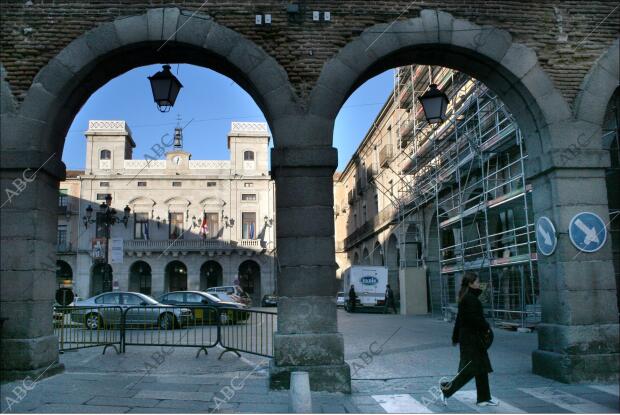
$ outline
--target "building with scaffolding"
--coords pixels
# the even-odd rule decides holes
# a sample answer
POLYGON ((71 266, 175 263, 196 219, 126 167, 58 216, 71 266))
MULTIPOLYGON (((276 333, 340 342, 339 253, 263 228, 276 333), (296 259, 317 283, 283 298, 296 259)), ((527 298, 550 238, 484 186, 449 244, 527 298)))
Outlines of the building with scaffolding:
POLYGON ((489 315, 499 323, 514 327, 534 326, 540 320, 539 289, 534 221, 531 205, 532 186, 525 178, 524 169, 527 153, 518 125, 503 103, 484 85, 464 74, 446 68, 415 65, 395 69, 394 89, 376 119, 344 171, 335 176, 335 219, 337 261, 341 270, 353 264, 386 265, 389 270, 390 284, 398 297, 407 280, 421 274, 425 277, 416 279, 414 289, 426 291, 427 304, 420 309, 448 319, 456 313, 456 299, 462 275, 467 271, 478 272, 484 292, 481 299, 489 315), (427 123, 418 97, 427 90, 429 83, 434 83, 450 97, 446 121, 438 126, 427 123))

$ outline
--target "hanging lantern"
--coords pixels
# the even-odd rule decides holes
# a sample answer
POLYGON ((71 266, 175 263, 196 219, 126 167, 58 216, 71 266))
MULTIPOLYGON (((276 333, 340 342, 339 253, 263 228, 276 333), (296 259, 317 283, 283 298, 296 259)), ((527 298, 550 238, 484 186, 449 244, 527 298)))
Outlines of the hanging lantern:
POLYGON ((179 80, 171 73, 169 65, 163 65, 162 71, 158 72, 152 76, 148 77, 151 85, 154 100, 158 107, 159 111, 164 112, 168 112, 175 102, 180 89, 183 87, 179 80))
POLYGON ((431 84, 428 91, 418 98, 423 107, 423 108, 427 121, 432 124, 441 122, 445 120, 447 107, 449 100, 445 93, 444 93, 438 89, 436 84, 431 84))

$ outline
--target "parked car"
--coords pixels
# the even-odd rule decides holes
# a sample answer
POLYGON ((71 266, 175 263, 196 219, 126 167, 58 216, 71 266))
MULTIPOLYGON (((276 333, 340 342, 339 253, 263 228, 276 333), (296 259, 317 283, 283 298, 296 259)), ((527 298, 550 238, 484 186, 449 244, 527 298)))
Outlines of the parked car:
POLYGON ((277 307, 278 303, 278 298, 277 296, 272 294, 267 294, 269 295, 264 295, 261 302, 261 306, 264 307, 277 307))
MULTIPOLYGON (((249 313, 245 311, 240 311, 248 308, 246 305, 234 302, 223 301, 219 298, 209 293, 200 291, 177 291, 164 294, 159 297, 158 301, 164 304, 179 306, 210 306, 216 308, 227 309, 227 311, 220 313, 220 321, 222 324, 243 322, 249 318, 249 313)), ((191 309, 193 313, 194 321, 199 323, 203 322, 207 324, 211 324, 215 323, 215 312, 208 309, 198 307, 191 309)))
POLYGON ((71 310, 71 318, 73 322, 83 323, 86 328, 92 330, 97 330, 105 326, 116 325, 120 324, 121 318, 121 313, 130 307, 135 307, 126 312, 125 324, 130 325, 156 325, 160 328, 165 330, 186 325, 193 320, 191 309, 175 307, 157 302, 152 298, 144 294, 135 292, 109 292, 97 295, 88 299, 75 302, 76 309, 71 310))
POLYGON ((223 299, 219 294, 223 293, 229 296, 232 301, 239 303, 245 304, 246 306, 251 307, 252 303, 250 296, 245 292, 238 286, 234 285, 228 286, 210 287, 205 292, 216 295, 217 294, 218 298, 223 299))
POLYGON ((338 292, 337 295, 336 303, 337 307, 344 307, 345 303, 345 293, 343 292, 338 292))

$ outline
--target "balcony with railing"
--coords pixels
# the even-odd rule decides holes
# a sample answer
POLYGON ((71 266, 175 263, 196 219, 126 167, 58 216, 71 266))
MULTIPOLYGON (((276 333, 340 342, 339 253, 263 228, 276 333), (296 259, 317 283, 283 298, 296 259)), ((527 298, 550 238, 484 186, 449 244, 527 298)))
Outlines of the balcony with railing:
POLYGON ((348 192, 348 203, 349 205, 353 205, 355 201, 355 190, 351 190, 349 191, 348 192))
POLYGON ((385 144, 381 149, 379 153, 379 157, 380 167, 384 167, 388 166, 393 156, 393 149, 391 144, 385 144))
POLYGON ((72 244, 69 242, 58 242, 57 245, 57 253, 68 253, 72 251, 72 244))
POLYGON ((265 244, 262 240, 254 239, 243 239, 239 241, 218 239, 187 239, 166 239, 162 240, 124 240, 124 250, 129 253, 136 252, 188 252, 229 251, 242 250, 259 251, 265 248, 265 244))

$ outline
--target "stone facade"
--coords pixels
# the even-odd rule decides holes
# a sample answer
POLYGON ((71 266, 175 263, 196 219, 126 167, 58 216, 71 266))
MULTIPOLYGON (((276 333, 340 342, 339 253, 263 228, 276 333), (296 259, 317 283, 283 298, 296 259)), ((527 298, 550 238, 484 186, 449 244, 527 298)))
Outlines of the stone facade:
POLYGON ((134 145, 128 125, 124 121, 92 120, 85 134, 87 139, 86 168, 85 172, 75 172, 60 184, 61 198, 69 196, 59 217, 59 260, 65 261, 74 272, 73 287, 76 295, 84 298, 100 293, 103 289, 93 252, 96 241, 105 244, 104 228, 95 223, 84 226, 87 206, 93 208, 93 221, 106 195, 110 194, 118 217, 122 217, 125 205, 131 209, 127 226, 120 222, 111 227, 110 239, 123 239, 123 261, 110 259, 114 289, 140 291, 155 297, 174 288, 178 289, 203 290, 211 286, 239 284, 247 290, 257 306, 263 295, 275 292, 274 250, 276 245, 273 236, 274 210, 274 188, 267 165, 269 137, 266 123, 233 122, 228 138, 231 160, 195 160, 178 145, 173 146, 173 140, 183 132, 178 127, 174 135, 165 136, 151 148, 159 151, 168 150, 159 160, 147 152, 146 159, 132 158, 134 145), (184 267, 177 283, 172 282, 173 268, 170 264, 184 267), (259 272, 255 275, 245 275, 249 263, 259 272), (200 234, 204 216, 208 219, 205 237, 200 234))
MULTIPOLYGON (((89 96, 112 78, 135 67, 160 62, 180 62, 209 67, 233 79, 253 97, 265 116, 274 140, 270 167, 279 193, 276 199, 279 305, 287 312, 280 314, 275 348, 285 348, 290 355, 272 364, 272 387, 288 387, 288 373, 301 367, 310 372, 313 389, 350 391, 349 368, 344 362, 344 345, 335 325, 337 288, 333 212, 333 176, 337 163, 337 150, 332 147, 334 121, 344 102, 358 86, 385 69, 417 63, 451 67, 477 79, 494 91, 516 117, 528 150, 527 176, 538 192, 533 199, 534 217, 546 215, 564 227, 575 213, 586 209, 609 221, 605 175, 610 159, 600 140, 603 118, 619 77, 617 8, 613 2, 533 4, 524 9, 522 3, 437 1, 405 5, 401 2, 319 2, 321 10, 333 12, 331 22, 313 20, 310 6, 289 14, 281 2, 244 3, 222 2, 183 2, 165 6, 127 2, 116 5, 39 3, 29 2, 3 5, 0 96, 2 146, 0 177, 4 195, 2 213, 1 291, 2 334, 2 376, 38 373, 59 358, 50 317, 56 253, 58 183, 66 174, 60 156, 69 124, 89 96), (255 25, 257 13, 272 13, 272 25, 255 25), (27 175, 37 170, 36 181, 27 175)), ((539 349, 533 354, 533 371, 566 381, 616 377, 620 370, 616 293, 611 248, 607 245, 595 254, 575 256, 579 252, 563 234, 553 256, 538 261, 541 284, 542 322, 539 326, 539 349), (584 281, 583 275, 591 275, 596 281, 584 281)))

